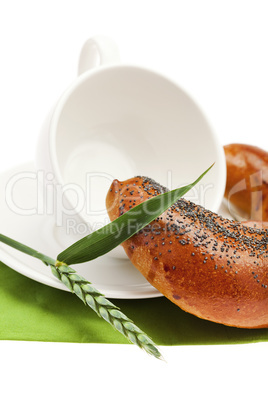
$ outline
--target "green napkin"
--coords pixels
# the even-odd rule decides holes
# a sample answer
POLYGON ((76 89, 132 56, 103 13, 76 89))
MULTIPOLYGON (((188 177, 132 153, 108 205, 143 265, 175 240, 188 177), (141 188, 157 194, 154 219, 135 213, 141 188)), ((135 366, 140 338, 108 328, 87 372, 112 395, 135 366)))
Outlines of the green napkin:
MULTIPOLYGON (((0 340, 52 341, 57 342, 102 343, 116 343, 123 344, 128 342, 121 334, 116 331, 106 322, 98 317, 89 307, 84 305, 75 295, 36 282, 14 271, 0 262, 0 340)), ((159 345, 228 344, 268 341, 268 329, 257 329, 253 330, 232 328, 206 321, 184 312, 164 297, 140 300, 123 300, 119 299, 112 301, 159 345)))

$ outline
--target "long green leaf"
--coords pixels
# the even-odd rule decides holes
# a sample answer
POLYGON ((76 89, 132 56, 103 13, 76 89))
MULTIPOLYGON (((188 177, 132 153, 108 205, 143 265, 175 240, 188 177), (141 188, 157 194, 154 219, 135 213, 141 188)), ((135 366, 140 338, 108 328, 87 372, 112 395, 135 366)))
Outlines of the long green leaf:
POLYGON ((175 202, 185 194, 202 179, 207 172, 212 168, 213 164, 201 175, 192 183, 186 186, 170 191, 147 200, 128 211, 104 227, 81 239, 62 252, 57 257, 58 261, 65 263, 68 265, 86 262, 94 259, 110 251, 125 241, 146 226, 174 204, 175 202))

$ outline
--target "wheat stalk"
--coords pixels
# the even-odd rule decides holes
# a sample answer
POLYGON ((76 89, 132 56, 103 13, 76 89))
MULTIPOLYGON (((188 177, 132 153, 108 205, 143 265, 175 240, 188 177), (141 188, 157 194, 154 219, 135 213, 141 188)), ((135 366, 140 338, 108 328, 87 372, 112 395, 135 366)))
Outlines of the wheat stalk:
POLYGON ((128 211, 114 221, 108 224, 104 227, 88 235, 72 245, 58 255, 57 261, 21 243, 0 233, 0 241, 22 252, 40 260, 46 265, 51 267, 52 272, 69 290, 77 295, 84 303, 92 308, 97 314, 108 322, 131 342, 155 357, 160 359, 162 357, 152 340, 112 303, 108 300, 84 278, 68 265, 89 261, 105 254, 125 241, 157 217, 159 216, 202 179, 202 178, 213 166, 212 164, 199 178, 189 185, 170 191, 147 200, 128 211), (129 232, 129 219, 134 217, 136 220, 136 226, 129 232), (147 204, 147 209, 142 207, 147 204), (151 213, 147 214, 150 209, 151 213))
POLYGON ((27 246, 4 235, 0 234, 0 241, 24 253, 41 260, 45 265, 50 267, 53 274, 57 278, 73 293, 77 295, 83 302, 94 310, 98 316, 104 319, 113 326, 113 328, 122 334, 132 343, 138 346, 149 354, 159 359, 163 358, 151 338, 147 335, 130 320, 126 315, 121 312, 119 308, 106 299, 103 294, 93 287, 91 283, 81 276, 72 268, 65 263, 59 261, 45 255, 27 246))
POLYGON ((100 318, 101 317, 109 323, 116 330, 122 334, 132 343, 138 346, 149 354, 159 359, 162 359, 161 354, 150 337, 134 324, 126 315, 121 312, 119 308, 112 303, 101 294, 97 289, 93 287, 91 283, 81 276, 72 268, 61 262, 57 261, 55 265, 50 265, 53 275, 57 277, 71 292, 76 294, 83 302, 94 310, 100 318))

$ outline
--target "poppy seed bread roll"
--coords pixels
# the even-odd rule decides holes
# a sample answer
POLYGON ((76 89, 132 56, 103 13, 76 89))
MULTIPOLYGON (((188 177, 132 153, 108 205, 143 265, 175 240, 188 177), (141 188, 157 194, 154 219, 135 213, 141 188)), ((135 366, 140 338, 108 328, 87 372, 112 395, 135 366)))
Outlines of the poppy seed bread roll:
MULTIPOLYGON (((264 229, 259 229, 246 226, 238 222, 226 219, 202 207, 184 199, 180 199, 170 208, 150 224, 122 244, 128 257, 134 265, 152 285, 170 300, 184 310, 201 318, 230 326, 249 328, 268 328, 268 255, 267 251, 268 237, 268 231, 264 229)), ((114 180, 107 194, 106 205, 110 219, 113 220, 135 206, 152 197, 169 190, 146 177, 136 177, 122 182, 114 180)))

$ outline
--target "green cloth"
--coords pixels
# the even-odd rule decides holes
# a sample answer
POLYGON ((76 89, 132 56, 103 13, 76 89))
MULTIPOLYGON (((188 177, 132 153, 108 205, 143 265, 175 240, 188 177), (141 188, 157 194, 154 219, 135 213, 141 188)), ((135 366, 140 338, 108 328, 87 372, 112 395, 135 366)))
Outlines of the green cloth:
MULTIPOLYGON (((78 297, 70 293, 47 286, 34 281, 14 271, 0 262, 0 340, 52 341, 57 342, 102 343, 129 343, 126 339, 105 321, 97 316, 89 307, 84 305, 78 297)), ((257 329, 253 330, 233 328, 203 320, 184 312, 164 297, 140 300, 112 300, 115 304, 159 345, 228 344, 268 341, 268 329, 257 329)))

